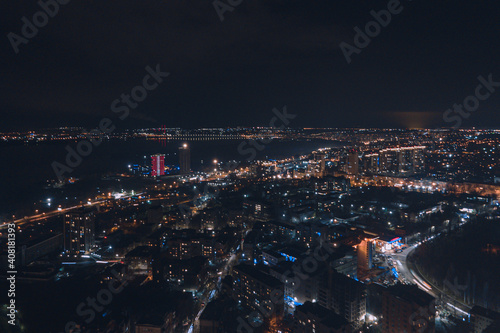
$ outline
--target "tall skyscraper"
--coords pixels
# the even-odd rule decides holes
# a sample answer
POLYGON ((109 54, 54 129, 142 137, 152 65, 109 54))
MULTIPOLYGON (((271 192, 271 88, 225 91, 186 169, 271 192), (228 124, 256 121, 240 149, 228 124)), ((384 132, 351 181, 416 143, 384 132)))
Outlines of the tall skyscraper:
POLYGON ((151 175, 152 177, 156 177, 161 176, 165 174, 165 166, 164 168, 165 162, 164 164, 165 159, 165 155, 163 154, 156 154, 151 156, 152 160, 152 164, 151 175))
POLYGON ((350 322, 354 328, 358 328, 365 319, 366 311, 366 288, 364 284, 342 274, 329 266, 320 279, 318 286, 318 304, 328 309, 330 309, 350 322))
POLYGON ((314 170, 314 172, 315 176, 319 177, 323 177, 325 174, 326 167, 326 163, 325 159, 326 157, 325 153, 321 152, 314 152, 314 159, 317 163, 316 167, 314 170))
POLYGON ((190 165, 190 149, 188 145, 189 144, 184 143, 180 148, 179 146, 179 160, 180 174, 183 175, 189 174, 191 172, 190 165))
POLYGON ((375 154, 365 154, 363 157, 363 169, 365 173, 372 174, 377 174, 379 171, 379 154, 373 153, 375 154))
POLYGON ((398 170, 397 161, 398 161, 397 154, 397 149, 384 149, 379 151, 380 157, 380 173, 385 174, 396 174, 398 170))
POLYGON ((412 164, 412 172, 415 173, 420 173, 425 171, 425 153, 426 147, 422 146, 418 146, 413 149, 412 164))
POLYGON ((361 242, 357 247, 358 270, 358 277, 362 276, 366 272, 372 269, 373 265, 372 261, 373 255, 373 243, 372 239, 365 238, 361 242))
POLYGON ((358 152, 354 151, 350 151, 347 156, 346 171, 347 174, 352 175, 356 175, 356 177, 359 173, 359 163, 358 152))
POLYGON ((75 255, 87 253, 95 246, 95 216, 92 210, 83 207, 65 214, 64 223, 64 249, 67 255, 75 255))

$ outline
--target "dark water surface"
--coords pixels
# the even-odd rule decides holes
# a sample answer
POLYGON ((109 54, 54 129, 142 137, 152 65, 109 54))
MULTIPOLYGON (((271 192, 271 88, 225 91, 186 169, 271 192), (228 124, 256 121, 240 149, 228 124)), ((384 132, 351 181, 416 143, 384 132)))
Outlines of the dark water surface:
MULTIPOLYGON (((94 148, 91 154, 83 159, 80 165, 72 172, 64 175, 80 178, 79 182, 61 189, 45 188, 48 180, 57 179, 51 164, 56 161, 64 164, 67 153, 65 146, 76 147, 77 141, 69 142, 34 144, 0 144, 0 219, 16 213, 20 216, 28 214, 35 208, 49 208, 47 199, 51 197, 51 207, 53 208, 60 204, 67 205, 76 197, 80 199, 87 195, 95 194, 97 186, 101 191, 118 190, 123 189, 130 190, 138 186, 137 182, 126 183, 101 179, 103 174, 118 172, 126 172, 129 164, 144 162, 144 157, 149 161, 149 155, 159 153, 166 153, 166 164, 178 165, 178 148, 182 143, 173 141, 164 143, 148 140, 137 139, 128 141, 120 140, 107 141, 94 148)), ((237 160, 245 160, 250 154, 242 155, 238 152, 238 147, 243 140, 231 140, 229 141, 194 141, 188 142, 191 148, 191 166, 194 171, 199 170, 205 165, 210 165, 215 158, 220 161, 237 160)), ((335 147, 335 143, 323 141, 279 141, 275 140, 266 145, 264 149, 258 153, 257 158, 275 158, 306 153, 321 147, 335 147)))

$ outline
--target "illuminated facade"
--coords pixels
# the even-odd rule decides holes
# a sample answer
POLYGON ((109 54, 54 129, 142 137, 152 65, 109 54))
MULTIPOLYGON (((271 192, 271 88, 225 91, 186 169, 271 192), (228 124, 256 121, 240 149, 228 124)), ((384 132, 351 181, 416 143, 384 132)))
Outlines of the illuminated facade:
POLYGON ((359 173, 359 163, 358 152, 354 151, 350 151, 347 156, 346 171, 347 174, 357 176, 359 173))
POLYGON ((190 173, 191 172, 190 165, 190 149, 188 145, 187 144, 183 144, 179 149, 179 162, 180 174, 182 175, 186 175, 190 173))
POLYGON ((156 177, 161 176, 165 174, 165 156, 166 155, 162 154, 151 155, 152 161, 151 177, 156 177))
POLYGON ((391 148, 380 150, 379 155, 379 160, 380 166, 379 171, 381 174, 402 175, 410 175, 420 173, 425 171, 425 146, 411 146, 413 147, 391 148))
POLYGON ((268 314, 270 316, 283 316, 284 306, 284 284, 274 277, 263 272, 252 266, 243 264, 234 267, 234 294, 237 300, 244 308, 255 311, 268 314))
POLYGON ((329 267, 326 273, 319 283, 317 304, 333 311, 347 320, 355 328, 360 327, 365 318, 366 312, 366 288, 362 283, 344 275, 329 267))
POLYGON ((362 275, 362 273, 368 271, 372 269, 373 265, 372 261, 374 248, 372 239, 364 239, 357 247, 358 269, 358 276, 362 275))
POLYGON ((312 172, 315 176, 320 178, 324 176, 325 174, 326 167, 325 154, 322 152, 314 152, 313 151, 315 164, 312 170, 312 172))
POLYGON ((382 236, 375 240, 376 249, 381 252, 391 251, 392 250, 401 248, 403 244, 402 243, 401 237, 396 237, 388 236, 390 237, 384 236, 382 236))
POLYGON ((69 255, 76 255, 90 252, 95 245, 95 217, 94 212, 87 210, 82 207, 82 208, 66 213, 64 220, 64 251, 69 255))
POLYGON ((379 171, 379 154, 373 153, 375 154, 367 154, 363 156, 363 169, 365 173, 373 174, 377 174, 379 171))

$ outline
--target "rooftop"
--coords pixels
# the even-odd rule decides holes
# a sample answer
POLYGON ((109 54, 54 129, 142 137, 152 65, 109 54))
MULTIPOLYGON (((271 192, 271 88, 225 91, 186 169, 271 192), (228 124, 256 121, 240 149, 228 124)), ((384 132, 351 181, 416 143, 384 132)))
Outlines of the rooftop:
POLYGON ((322 306, 317 303, 313 303, 308 301, 301 305, 296 308, 296 312, 301 312, 307 315, 308 317, 312 315, 318 317, 323 325, 327 326, 328 328, 337 329, 341 328, 348 325, 348 321, 344 318, 333 311, 326 308, 322 306))
POLYGON ((473 307, 472 308, 470 312, 471 315, 478 315, 484 317, 489 318, 493 320, 500 320, 500 313, 496 312, 497 311, 490 310, 481 306, 477 306, 477 305, 473 307))
POLYGON ((406 285, 399 284, 392 286, 388 287, 387 290, 390 294, 396 297, 406 300, 410 302, 414 302, 421 306, 426 306, 434 300, 434 298, 425 292, 421 290, 415 285, 406 285))
POLYGON ((258 280, 263 283, 270 287, 275 288, 282 286, 282 283, 277 279, 271 276, 252 266, 245 264, 242 264, 235 266, 234 269, 255 279, 258 280))

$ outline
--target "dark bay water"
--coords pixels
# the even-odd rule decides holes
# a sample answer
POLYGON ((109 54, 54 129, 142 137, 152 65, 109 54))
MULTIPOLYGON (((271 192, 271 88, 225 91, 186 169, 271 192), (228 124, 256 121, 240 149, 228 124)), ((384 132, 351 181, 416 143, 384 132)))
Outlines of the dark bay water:
MULTIPOLYGON (((60 204, 67 205, 75 196, 79 198, 84 195, 95 193, 97 186, 103 191, 124 189, 129 190, 139 185, 133 182, 126 184, 122 182, 101 180, 101 176, 108 173, 121 172, 126 172, 128 164, 143 163, 145 155, 148 161, 151 154, 162 153, 166 155, 166 164, 178 165, 178 148, 182 142, 170 141, 163 144, 157 141, 143 140, 116 140, 104 142, 93 150, 72 173, 64 175, 80 178, 77 184, 67 186, 63 189, 45 189, 47 180, 57 179, 51 165, 54 160, 64 164, 67 152, 65 146, 76 147, 77 141, 69 142, 34 144, 0 144, 0 218, 5 218, 16 212, 21 216, 30 212, 35 207, 47 208, 47 199, 51 197, 51 208, 56 207, 60 204)), ((238 151, 238 146, 243 140, 232 140, 230 141, 187 141, 191 148, 191 166, 194 171, 198 170, 215 159, 220 161, 241 160, 247 158, 249 154, 242 156, 238 151)), ((258 154, 257 158, 274 158, 301 154, 309 152, 320 147, 335 147, 335 143, 324 141, 272 141, 258 154)))

